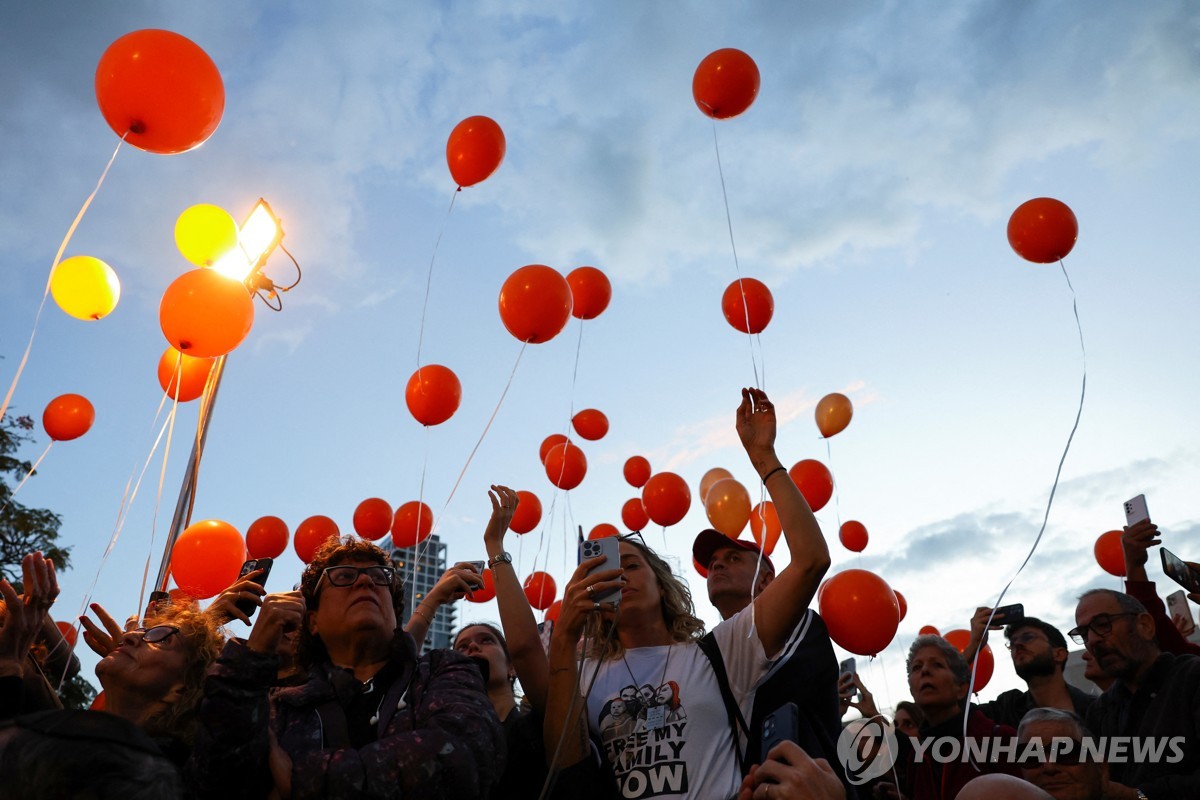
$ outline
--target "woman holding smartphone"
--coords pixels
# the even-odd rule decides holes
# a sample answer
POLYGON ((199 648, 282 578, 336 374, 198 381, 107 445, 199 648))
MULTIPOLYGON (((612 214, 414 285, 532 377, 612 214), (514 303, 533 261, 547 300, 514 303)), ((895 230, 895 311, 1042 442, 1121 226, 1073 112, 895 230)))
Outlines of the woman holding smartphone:
MULTIPOLYGON (((546 716, 546 750, 553 769, 591 759, 589 736, 600 742, 604 714, 610 715, 613 702, 638 695, 637 720, 628 736, 606 738, 602 752, 624 796, 636 796, 653 789, 656 797, 732 797, 741 786, 740 743, 735 741, 713 664, 698 645, 704 625, 695 615, 689 588, 636 532, 620 539, 621 568, 591 572, 604 558, 587 559, 576 570, 565 591, 560 618, 550 645, 550 688, 546 716), (614 588, 620 591, 619 604, 596 599, 614 588), (575 655, 582 641, 585 659, 580 670, 575 655)), ((777 509, 792 560, 747 608, 718 625, 712 634, 725 666, 728 686, 746 718, 754 689, 805 612, 829 564, 828 549, 812 512, 775 453, 776 418, 773 405, 760 389, 743 389, 735 425, 743 445, 777 509)))

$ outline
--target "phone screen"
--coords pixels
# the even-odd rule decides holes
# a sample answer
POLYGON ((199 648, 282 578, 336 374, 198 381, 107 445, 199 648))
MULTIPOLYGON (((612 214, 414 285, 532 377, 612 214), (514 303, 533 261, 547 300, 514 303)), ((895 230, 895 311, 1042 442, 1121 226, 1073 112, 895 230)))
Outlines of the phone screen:
POLYGON ((1166 548, 1162 548, 1160 552, 1164 571, 1166 575, 1192 593, 1200 593, 1200 575, 1166 548))

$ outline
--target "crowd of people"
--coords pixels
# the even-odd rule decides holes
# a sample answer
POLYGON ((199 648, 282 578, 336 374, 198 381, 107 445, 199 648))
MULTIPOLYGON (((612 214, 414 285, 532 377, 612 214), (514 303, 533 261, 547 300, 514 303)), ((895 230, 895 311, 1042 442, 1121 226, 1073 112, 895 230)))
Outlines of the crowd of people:
POLYGON ((266 594, 251 571, 202 610, 193 603, 158 602, 124 626, 97 604, 83 621, 85 642, 97 652, 103 708, 63 711, 52 687, 80 666, 47 614, 59 590, 53 564, 35 552, 22 563, 22 593, 0 581, 0 787, 4 797, 239 798, 704 798, 750 800, 905 798, 912 800, 1051 797, 1062 800, 1200 798, 1200 649, 1180 635, 1144 571, 1148 549, 1159 543, 1153 522, 1138 523, 1125 530, 1126 593, 1097 588, 1079 598, 1071 638, 1086 648, 1088 678, 1106 691, 1092 695, 1066 682, 1067 640, 1056 627, 1030 615, 1008 618, 981 607, 971 621, 971 640, 963 653, 940 636, 922 635, 912 642, 906 664, 912 701, 898 704, 891 719, 881 715, 868 688, 854 671, 840 672, 825 623, 809 607, 831 562, 818 522, 775 452, 776 413, 765 393, 748 388, 736 413, 736 431, 779 516, 789 560, 781 570, 752 543, 707 530, 695 537, 692 556, 707 569, 707 594, 723 620, 709 631, 696 615, 689 586, 636 532, 618 537, 619 567, 600 556, 582 560, 563 591, 560 614, 546 642, 503 543, 519 496, 503 485, 491 487, 492 514, 483 537, 495 588, 500 624, 472 623, 458 631, 451 648, 418 653, 437 610, 484 585, 478 564, 456 563, 411 612, 393 562, 380 547, 352 537, 330 539, 316 552, 294 591, 266 594), (1013 689, 986 703, 970 703, 970 660, 999 627, 1026 690, 1013 689), (1117 736, 1150 748, 1131 758, 1090 745, 1117 736), (236 618, 252 624, 246 639, 228 636, 222 626, 236 618), (857 734, 841 722, 851 705, 861 714, 857 734), (968 758, 938 758, 948 741, 968 758))

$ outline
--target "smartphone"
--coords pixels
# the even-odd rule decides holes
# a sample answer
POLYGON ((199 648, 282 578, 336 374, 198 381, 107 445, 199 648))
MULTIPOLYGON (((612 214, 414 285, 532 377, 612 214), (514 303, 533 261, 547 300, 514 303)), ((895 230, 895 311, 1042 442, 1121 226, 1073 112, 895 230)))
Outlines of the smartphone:
POLYGON ((1177 583, 1192 593, 1200 593, 1200 573, 1190 567, 1184 562, 1164 547, 1160 549, 1163 568, 1165 574, 1177 583))
POLYGON ((154 616, 160 609, 164 609, 171 604, 171 598, 169 593, 164 591, 156 590, 151 592, 149 598, 144 616, 144 619, 148 619, 154 616))
MULTIPOLYGON (((619 542, 616 537, 607 537, 595 540, 585 540, 579 544, 580 561, 602 556, 606 557, 604 562, 589 570, 589 575, 595 572, 620 568, 620 559, 619 542)), ((620 601, 620 588, 615 588, 603 593, 598 593, 593 596, 593 600, 597 602, 611 602, 618 605, 620 601)))
POLYGON ((1139 495, 1127 501, 1123 504, 1126 520, 1126 525, 1131 526, 1139 522, 1150 519, 1144 493, 1139 495))
POLYGON ((786 741, 796 742, 798 738, 798 709, 795 703, 789 702, 779 707, 763 720, 761 755, 764 760, 772 749, 781 742, 786 741))
POLYGON ((476 560, 472 561, 462 562, 472 566, 477 574, 481 575, 486 567, 487 562, 483 560, 476 560))
POLYGON ((993 615, 993 624, 1002 624, 1008 626, 1016 624, 1024 620, 1025 617, 1022 603, 1017 603, 996 608, 993 615))
POLYGON ((1173 617, 1177 614, 1185 619, 1185 626, 1179 631, 1185 636, 1189 636, 1195 631, 1196 625, 1185 592, 1181 589, 1169 594, 1166 599, 1168 614, 1173 617))
MULTIPOLYGON (((849 674, 852 675, 856 673, 856 659, 851 657, 842 661, 839 665, 839 682, 841 675, 849 674)), ((856 687, 850 697, 851 700, 855 700, 860 699, 858 690, 856 687)))
MULTIPOLYGON (((243 565, 239 574, 239 580, 255 570, 261 569, 264 573, 253 580, 260 586, 264 586, 273 565, 273 558, 248 559, 243 565)), ((252 617, 258 607, 254 602, 245 599, 237 601, 235 607, 248 617, 252 617)))

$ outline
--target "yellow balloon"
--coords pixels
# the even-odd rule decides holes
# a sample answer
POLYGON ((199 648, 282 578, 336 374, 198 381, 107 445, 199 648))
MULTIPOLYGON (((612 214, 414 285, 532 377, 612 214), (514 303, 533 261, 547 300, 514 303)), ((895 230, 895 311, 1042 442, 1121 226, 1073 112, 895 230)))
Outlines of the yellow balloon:
POLYGON ((120 296, 120 283, 116 274, 107 264, 96 258, 88 256, 76 256, 60 261, 51 276, 51 292, 57 304, 70 316, 83 320, 98 320, 106 316, 117 306, 120 296))
POLYGON ((189 262, 201 267, 210 267, 238 243, 238 226, 232 216, 222 208, 209 204, 198 204, 188 208, 178 217, 175 227, 175 238, 178 249, 189 262))

